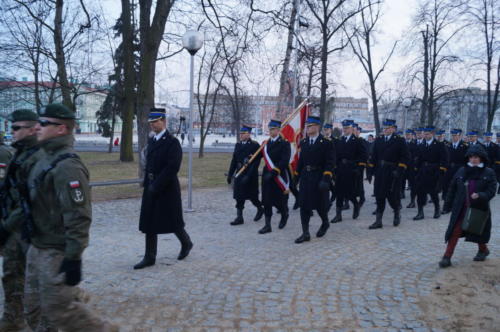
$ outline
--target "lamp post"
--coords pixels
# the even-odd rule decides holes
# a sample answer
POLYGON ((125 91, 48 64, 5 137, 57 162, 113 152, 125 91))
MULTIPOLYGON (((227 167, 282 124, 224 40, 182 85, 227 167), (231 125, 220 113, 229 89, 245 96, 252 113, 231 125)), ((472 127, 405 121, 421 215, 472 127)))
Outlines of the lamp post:
POLYGON ((192 207, 192 177, 193 139, 192 131, 193 123, 193 119, 192 115, 193 111, 194 87, 194 57, 197 52, 203 45, 204 38, 202 32, 197 31, 193 30, 188 30, 184 35, 182 39, 182 43, 184 48, 189 52, 191 56, 190 67, 190 99, 189 106, 188 129, 189 156, 188 169, 188 207, 186 211, 190 212, 194 211, 192 207))
POLYGON ((404 108, 404 128, 403 132, 406 132, 407 126, 407 116, 408 110, 410 107, 412 102, 411 99, 404 99, 402 103, 402 104, 404 108))

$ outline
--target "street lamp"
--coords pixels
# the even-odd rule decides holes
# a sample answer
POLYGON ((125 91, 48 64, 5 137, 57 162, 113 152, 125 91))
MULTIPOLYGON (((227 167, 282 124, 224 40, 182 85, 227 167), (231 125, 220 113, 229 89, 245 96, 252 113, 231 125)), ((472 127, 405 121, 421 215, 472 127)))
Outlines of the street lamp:
POLYGON ((403 100, 402 104, 404 108, 404 132, 406 132, 407 126, 407 116, 408 110, 410 107, 412 103, 411 99, 407 99, 409 98, 403 100))
POLYGON ((193 30, 188 30, 184 35, 182 39, 182 43, 184 48, 189 52, 191 56, 190 67, 190 94, 188 128, 189 153, 188 174, 188 205, 187 212, 191 212, 194 211, 192 207, 192 169, 193 147, 192 145, 193 141, 192 129, 193 125, 193 119, 192 115, 193 111, 194 85, 194 57, 197 52, 203 45, 204 37, 202 32, 197 31, 193 30))

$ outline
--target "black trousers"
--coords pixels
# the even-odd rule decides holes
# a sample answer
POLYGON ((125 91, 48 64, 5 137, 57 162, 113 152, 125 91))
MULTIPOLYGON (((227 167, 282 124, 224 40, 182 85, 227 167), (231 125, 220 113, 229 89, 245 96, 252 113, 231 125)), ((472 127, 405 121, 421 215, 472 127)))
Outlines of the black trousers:
POLYGON ((282 199, 280 200, 276 200, 273 202, 268 202, 264 203, 264 214, 266 217, 270 217, 273 215, 272 208, 276 207, 280 213, 282 213, 287 212, 288 196, 290 195, 283 195, 282 199))
MULTIPOLYGON (((236 200, 236 209, 244 209, 246 200, 236 200)), ((262 205, 261 201, 257 198, 256 198, 249 199, 253 205, 258 208, 262 206, 262 205)))

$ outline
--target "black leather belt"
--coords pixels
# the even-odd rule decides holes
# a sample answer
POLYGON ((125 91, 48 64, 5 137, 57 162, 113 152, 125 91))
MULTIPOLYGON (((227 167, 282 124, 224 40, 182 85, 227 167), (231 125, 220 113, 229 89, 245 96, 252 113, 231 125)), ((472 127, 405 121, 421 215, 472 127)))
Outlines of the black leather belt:
POLYGON ((391 162, 383 160, 382 159, 381 164, 382 166, 386 166, 384 165, 391 166, 396 166, 398 165, 394 162, 391 162))
POLYGON ((308 165, 307 164, 304 168, 305 170, 309 172, 318 170, 319 168, 319 167, 308 165))

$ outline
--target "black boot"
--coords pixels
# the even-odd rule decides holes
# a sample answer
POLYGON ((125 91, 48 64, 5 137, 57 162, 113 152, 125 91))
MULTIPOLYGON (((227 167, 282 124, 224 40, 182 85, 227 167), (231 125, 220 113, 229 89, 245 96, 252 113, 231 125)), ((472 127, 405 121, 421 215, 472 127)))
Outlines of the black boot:
POLYGON ((442 268, 444 268, 448 267, 452 265, 451 262, 451 261, 450 257, 443 256, 442 260, 439 262, 439 266, 442 268))
POLYGON ((325 217, 322 217, 322 223, 316 234, 316 235, 318 238, 323 237, 326 233, 329 227, 330 227, 327 216, 323 216, 325 217))
POLYGON ((383 215, 384 214, 377 212, 376 216, 376 220, 373 224, 369 226, 369 229, 373 230, 374 229, 378 229, 383 227, 382 221, 382 217, 383 215))
POLYGON ((185 230, 186 229, 182 229, 182 230, 175 233, 175 234, 181 243, 181 250, 178 256, 178 260, 182 260, 188 256, 190 252, 193 247, 193 244, 189 236, 185 230))
POLYGON ((309 225, 310 215, 307 211, 301 211, 301 217, 302 235, 294 241, 298 244, 305 242, 310 241, 309 225))
POLYGON ((294 202, 293 210, 295 210, 299 209, 299 204, 298 199, 295 199, 295 204, 294 202))
POLYGON ((419 205, 418 207, 418 211, 417 215, 412 219, 414 220, 420 220, 424 219, 424 215, 423 206, 419 205))
POLYGON ((260 220, 264 214, 264 210, 263 206, 258 206, 257 209, 258 209, 256 214, 253 220, 256 222, 260 220))
POLYGON ((281 217, 279 225, 279 229, 283 229, 286 226, 289 215, 288 208, 281 213, 281 217))
POLYGON ((415 203, 415 199, 413 197, 410 202, 407 206, 407 208, 414 208, 416 207, 415 203))
POLYGON ((438 200, 434 202, 434 214, 433 218, 436 219, 440 218, 441 214, 439 199, 438 200))
POLYGON ((236 219, 232 222, 231 221, 230 225, 240 225, 244 223, 243 214, 243 209, 237 209, 237 215, 236 219))
POLYGON ((348 200, 345 200, 343 206, 342 205, 342 210, 348 210, 350 209, 349 202, 348 200))
POLYGON ((331 221, 331 223, 337 223, 342 221, 342 210, 341 208, 337 208, 336 211, 336 215, 331 221))
POLYGON ((490 253, 488 249, 485 251, 483 251, 479 250, 476 255, 473 259, 475 261, 485 261, 486 258, 490 253))
POLYGON ((257 232, 260 234, 264 234, 272 232, 271 223, 271 216, 265 216, 265 226, 257 232))
POLYGON ((393 226, 395 227, 399 226, 399 225, 401 221, 400 209, 396 209, 395 211, 394 209, 394 213, 393 226))
POLYGON ((353 219, 357 219, 359 216, 361 206, 358 202, 354 201, 353 204, 353 219))
POLYGON ((156 260, 157 248, 157 235, 155 234, 146 234, 145 237, 145 254, 143 259, 138 264, 134 265, 133 269, 142 269, 146 267, 154 265, 156 260))

